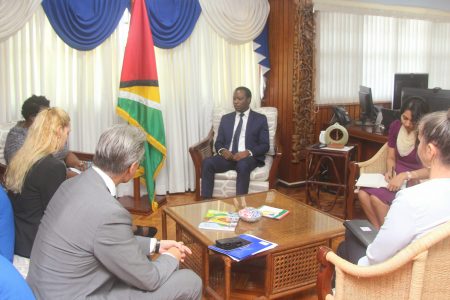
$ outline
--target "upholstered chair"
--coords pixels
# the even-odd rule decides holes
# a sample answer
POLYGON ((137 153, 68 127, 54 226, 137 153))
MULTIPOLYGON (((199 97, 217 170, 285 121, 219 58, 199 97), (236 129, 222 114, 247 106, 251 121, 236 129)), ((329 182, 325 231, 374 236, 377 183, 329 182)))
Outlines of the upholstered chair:
POLYGON ((388 260, 372 266, 357 266, 339 257, 329 248, 322 246, 318 250, 317 255, 320 265, 317 281, 317 287, 318 299, 337 300, 343 299, 347 300, 412 299, 422 299, 427 300, 448 299, 450 292, 450 268, 448 262, 450 258, 450 221, 435 228, 428 233, 414 241, 388 260), (336 286, 333 293, 331 289, 331 279, 335 271, 336 286))
MULTIPOLYGON (((253 110, 267 116, 269 131, 270 147, 265 159, 265 166, 256 168, 250 175, 249 193, 254 193, 264 191, 275 187, 277 176, 278 168, 282 153, 280 144, 278 140, 277 129, 277 109, 273 107, 262 107, 253 110)), ((207 137, 198 143, 190 147, 189 150, 195 167, 196 183, 196 198, 200 199, 201 176, 202 160, 215 154, 214 144, 222 115, 231 112, 226 110, 214 110, 213 117, 212 127, 207 137)), ((215 177, 213 195, 214 198, 235 196, 236 192, 236 171, 232 170, 222 173, 217 173, 215 177)))
POLYGON ((350 162, 349 171, 348 181, 348 185, 347 208, 347 219, 353 219, 354 200, 357 196, 359 189, 355 187, 356 182, 360 174, 365 173, 376 173, 385 174, 386 170, 386 164, 388 152, 388 147, 387 143, 380 148, 376 154, 367 161, 359 162, 350 162))

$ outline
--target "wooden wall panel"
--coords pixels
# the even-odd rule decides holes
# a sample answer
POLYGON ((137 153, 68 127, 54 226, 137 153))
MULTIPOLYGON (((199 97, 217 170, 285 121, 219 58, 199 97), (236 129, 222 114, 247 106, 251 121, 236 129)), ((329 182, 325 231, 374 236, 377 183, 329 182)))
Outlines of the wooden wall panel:
POLYGON ((294 25, 296 6, 295 0, 269 0, 270 5, 269 24, 269 50, 271 70, 269 72, 267 86, 263 105, 277 107, 279 111, 278 122, 278 129, 280 134, 283 147, 283 156, 280 167, 279 178, 287 182, 295 182, 300 180, 302 170, 300 164, 294 164, 290 163, 292 153, 291 148, 292 146, 291 137, 293 133, 293 104, 292 97, 293 63, 294 25))
MULTIPOLYGON (((278 174, 279 179, 289 184, 294 184, 304 181, 305 177, 305 163, 303 159, 298 163, 293 163, 292 136, 294 134, 293 111, 294 107, 293 100, 294 52, 295 19, 299 2, 304 0, 269 0, 270 5, 269 24, 269 44, 270 70, 267 77, 268 79, 263 106, 272 106, 278 108, 278 130, 283 148, 283 155, 278 174)), ((314 121, 314 130, 316 141, 318 141, 319 132, 327 127, 332 116, 332 110, 331 106, 317 106, 314 121)), ((350 105, 343 105, 349 113, 352 119, 358 119, 359 115, 359 104, 352 104, 350 105)))

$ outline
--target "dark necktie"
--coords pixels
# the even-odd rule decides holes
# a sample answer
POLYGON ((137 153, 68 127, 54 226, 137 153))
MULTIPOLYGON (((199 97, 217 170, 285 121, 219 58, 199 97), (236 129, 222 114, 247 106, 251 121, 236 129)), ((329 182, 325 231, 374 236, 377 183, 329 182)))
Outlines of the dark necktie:
POLYGON ((243 119, 244 113, 241 112, 240 115, 240 119, 237 127, 236 128, 234 135, 232 149, 232 153, 236 153, 238 152, 238 148, 240 136, 242 126, 243 122, 243 119))

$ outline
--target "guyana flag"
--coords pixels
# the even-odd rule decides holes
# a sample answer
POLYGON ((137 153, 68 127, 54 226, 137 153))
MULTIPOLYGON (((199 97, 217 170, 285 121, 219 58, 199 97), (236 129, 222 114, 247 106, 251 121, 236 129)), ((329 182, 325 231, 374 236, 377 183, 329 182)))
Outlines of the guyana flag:
POLYGON ((144 0, 134 0, 127 42, 121 75, 118 102, 116 109, 118 115, 131 124, 144 130, 147 136, 147 142, 145 146, 145 158, 137 175, 144 174, 149 197, 154 212, 157 208, 157 203, 155 200, 155 180, 164 162, 166 156, 165 137, 163 119, 161 110, 159 89, 153 41, 147 12, 144 0))

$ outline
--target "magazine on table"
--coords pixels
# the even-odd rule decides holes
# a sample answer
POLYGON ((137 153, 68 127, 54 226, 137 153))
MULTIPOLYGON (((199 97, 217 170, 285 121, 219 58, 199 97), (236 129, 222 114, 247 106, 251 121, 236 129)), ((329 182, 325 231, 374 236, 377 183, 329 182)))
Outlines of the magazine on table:
POLYGON ((214 245, 209 246, 208 248, 215 251, 226 255, 236 261, 240 261, 249 257, 256 254, 275 248, 278 244, 264 240, 255 236, 248 234, 240 234, 239 238, 246 240, 250 243, 240 247, 229 250, 222 249, 214 245))
POLYGON ((200 223, 198 227, 201 229, 217 230, 226 231, 234 231, 237 225, 239 220, 239 216, 237 212, 229 212, 209 209, 205 216, 204 221, 200 223))
POLYGON ((277 208, 265 205, 262 206, 258 208, 258 209, 264 217, 266 217, 276 219, 280 219, 284 217, 288 214, 289 214, 289 210, 277 208))

